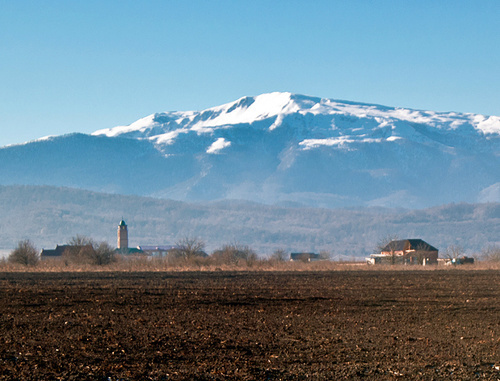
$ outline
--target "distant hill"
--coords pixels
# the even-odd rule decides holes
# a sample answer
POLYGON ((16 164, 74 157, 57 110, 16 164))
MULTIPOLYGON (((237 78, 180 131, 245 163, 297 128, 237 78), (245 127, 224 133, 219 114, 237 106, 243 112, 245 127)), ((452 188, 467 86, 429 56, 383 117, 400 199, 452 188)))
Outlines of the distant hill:
POLYGON ((250 97, 245 97, 230 103, 201 111, 155 113, 129 125, 97 131, 92 135, 75 134, 41 139, 24 144, 0 148, 0 185, 16 184, 66 186, 110 193, 149 196, 192 202, 237 199, 276 205, 297 205, 319 207, 383 206, 388 207, 421 208, 456 202, 500 202, 500 118, 496 116, 422 111, 326 99, 286 93, 273 93, 250 97))
POLYGON ((189 203, 144 197, 107 194, 74 189, 43 186, 0 186, 0 250, 13 248, 20 239, 30 238, 38 248, 51 248, 60 243, 64 243, 77 234, 86 235, 115 245, 117 225, 123 216, 129 227, 130 246, 150 244, 172 244, 185 237, 199 237, 207 243, 207 250, 211 251, 228 243, 247 244, 265 256, 276 249, 283 248, 289 251, 329 251, 335 255, 362 256, 371 253, 380 239, 388 235, 397 235, 402 238, 421 238, 443 251, 448 245, 461 245, 470 252, 478 251, 492 244, 500 244, 500 203, 470 204, 452 204, 420 210, 393 209, 376 207, 331 209, 280 207, 240 201, 189 203))

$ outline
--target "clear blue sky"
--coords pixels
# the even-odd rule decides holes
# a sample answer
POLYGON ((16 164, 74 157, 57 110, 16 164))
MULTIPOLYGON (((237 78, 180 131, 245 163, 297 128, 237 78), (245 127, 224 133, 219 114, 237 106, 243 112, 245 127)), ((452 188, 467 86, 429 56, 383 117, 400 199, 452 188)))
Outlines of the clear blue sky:
POLYGON ((155 111, 198 110, 228 102, 243 96, 275 91, 285 91, 330 98, 439 111, 453 111, 500 115, 500 1, 426 1, 296 1, 292 0, 210 1, 100 1, 0 0, 0 146, 68 132, 92 132, 98 129, 128 124, 155 111))

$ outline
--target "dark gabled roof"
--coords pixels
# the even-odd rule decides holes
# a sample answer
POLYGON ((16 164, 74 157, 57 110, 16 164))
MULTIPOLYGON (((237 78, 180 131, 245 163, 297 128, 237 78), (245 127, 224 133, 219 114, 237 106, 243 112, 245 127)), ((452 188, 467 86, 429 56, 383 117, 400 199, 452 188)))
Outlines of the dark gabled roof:
POLYGON ((62 255, 58 253, 57 250, 51 249, 42 249, 41 253, 41 257, 57 257, 62 255))
POLYGON ((41 254, 42 257, 56 257, 62 256, 65 250, 69 248, 77 247, 81 247, 82 246, 62 245, 56 245, 56 249, 42 249, 41 254))
POLYGON ((381 251, 384 252, 410 250, 435 251, 438 251, 438 249, 430 245, 421 239, 407 239, 403 240, 398 240, 392 241, 384 247, 381 251))

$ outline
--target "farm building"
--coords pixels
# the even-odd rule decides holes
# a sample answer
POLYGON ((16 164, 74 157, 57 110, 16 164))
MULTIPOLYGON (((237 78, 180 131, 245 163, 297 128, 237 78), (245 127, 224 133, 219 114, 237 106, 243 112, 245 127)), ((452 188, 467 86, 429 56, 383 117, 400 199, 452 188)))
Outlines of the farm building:
POLYGON ((394 264, 417 265, 421 265, 438 264, 438 249, 420 239, 405 239, 403 240, 395 240, 390 242, 384 247, 382 249, 380 254, 372 254, 367 260, 367 264, 394 264))
POLYGON ((298 253, 291 253, 290 256, 290 261, 297 261, 308 262, 320 260, 320 254, 313 253, 307 252, 302 252, 298 253))
POLYGON ((42 250, 40 254, 40 258, 43 260, 54 258, 59 258, 63 256, 64 251, 70 247, 69 245, 56 245, 56 249, 42 249, 42 250))
POLYGON ((137 249, 142 253, 148 256, 155 257, 162 257, 166 256, 171 252, 179 249, 178 246, 168 245, 148 245, 144 246, 138 246, 137 249))
POLYGON ((56 249, 42 249, 41 253, 40 254, 40 258, 43 260, 61 258, 66 250, 79 250, 87 246, 62 245, 56 245, 56 249))

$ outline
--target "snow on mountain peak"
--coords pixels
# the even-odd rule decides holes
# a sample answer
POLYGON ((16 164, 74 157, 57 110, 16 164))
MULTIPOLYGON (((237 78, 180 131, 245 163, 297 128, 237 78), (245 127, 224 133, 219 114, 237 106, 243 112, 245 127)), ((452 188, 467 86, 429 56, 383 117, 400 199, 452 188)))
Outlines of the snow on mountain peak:
MULTIPOLYGON (((393 142, 402 139, 410 139, 416 141, 433 140, 443 143, 442 135, 452 131, 460 132, 460 135, 469 137, 475 134, 488 135, 500 135, 500 118, 496 116, 489 117, 481 115, 424 111, 312 97, 284 92, 274 92, 251 97, 243 97, 235 101, 201 111, 175 112, 168 112, 149 115, 127 126, 122 126, 96 131, 93 135, 119 136, 133 138, 148 139, 159 145, 172 145, 182 134, 212 135, 217 131, 223 131, 239 125, 251 125, 265 121, 259 128, 265 128, 271 132, 284 125, 293 130, 302 149, 308 149, 324 146, 345 149, 354 142, 375 143, 384 140, 393 142)), ((215 150, 219 150, 210 146, 207 151, 215 150)))
POLYGON ((153 114, 140 119, 133 123, 127 126, 120 126, 112 128, 102 129, 94 132, 92 135, 104 135, 110 137, 115 137, 119 135, 135 132, 144 132, 148 128, 155 123, 154 119, 156 114, 153 114))
POLYGON ((213 117, 199 124, 204 127, 214 127, 224 125, 244 124, 262 120, 285 113, 291 113, 300 111, 300 107, 292 101, 292 93, 283 93, 273 92, 275 93, 264 94, 254 97, 243 97, 236 101, 220 106, 209 109, 206 111, 212 111, 217 114, 213 117))

